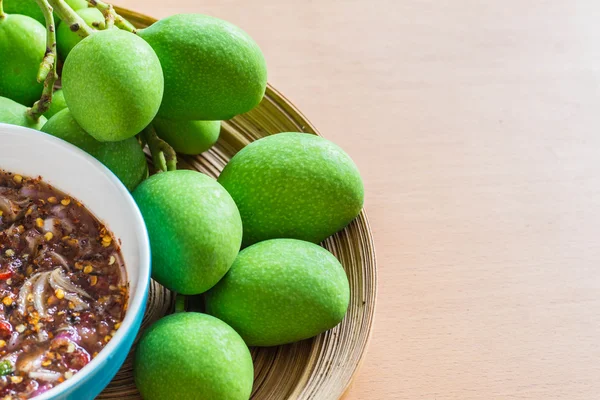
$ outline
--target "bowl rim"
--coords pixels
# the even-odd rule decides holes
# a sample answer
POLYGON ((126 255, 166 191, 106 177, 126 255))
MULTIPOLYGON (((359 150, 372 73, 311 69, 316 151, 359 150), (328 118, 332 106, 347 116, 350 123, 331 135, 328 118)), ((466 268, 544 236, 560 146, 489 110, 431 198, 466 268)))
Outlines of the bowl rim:
MULTIPOLYGON (((103 366, 107 360, 124 341, 130 335, 137 335, 139 329, 133 329, 140 314, 144 314, 150 283, 151 271, 151 257, 149 236, 141 213, 131 194, 114 173, 92 156, 75 146, 61 139, 33 129, 8 124, 0 123, 0 137, 5 133, 11 131, 18 131, 20 135, 30 135, 35 142, 35 137, 42 137, 46 140, 77 154, 82 162, 86 162, 102 172, 117 188, 119 197, 123 199, 123 204, 131 209, 132 225, 137 234, 140 257, 139 266, 139 275, 135 292, 131 293, 128 300, 126 313, 120 327, 107 345, 100 351, 96 357, 69 379, 57 385, 46 392, 34 397, 37 400, 50 400, 65 393, 82 383, 98 368, 103 366)), ((78 197, 76 193, 68 193, 76 198, 78 197)), ((52 184, 60 190, 60 185, 52 184)), ((126 271, 129 267, 125 263, 126 271)), ((95 210, 90 209, 93 215, 95 210)))

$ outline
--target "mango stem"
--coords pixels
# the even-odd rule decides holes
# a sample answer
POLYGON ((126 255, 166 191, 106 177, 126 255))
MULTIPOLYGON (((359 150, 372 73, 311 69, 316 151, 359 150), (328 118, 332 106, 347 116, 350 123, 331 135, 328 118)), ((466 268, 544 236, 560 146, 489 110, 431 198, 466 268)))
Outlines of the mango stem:
POLYGON ((0 0, 0 20, 5 18, 6 16, 5 12, 4 14, 3 5, 3 0, 0 0))
POLYGON ((52 8, 47 1, 43 1, 35 0, 43 13, 45 19, 47 36, 46 41, 46 51, 38 72, 37 81, 41 82, 45 80, 55 64, 56 58, 56 40, 54 19, 52 15, 52 8))
POLYGON ((48 1, 49 0, 36 0, 36 1, 43 13, 45 20, 47 33, 46 46, 46 52, 39 69, 37 78, 39 82, 44 81, 44 86, 41 97, 27 112, 28 117, 36 121, 49 109, 52 101, 54 85, 58 78, 57 69, 57 56, 56 37, 54 19, 52 12, 53 10, 48 1))
POLYGON ((89 5, 96 8, 101 11, 105 18, 106 22, 106 28, 108 29, 112 28, 113 25, 118 27, 120 29, 133 33, 137 32, 136 28, 128 21, 117 13, 114 8, 111 4, 107 4, 100 0, 88 0, 89 5))
POLYGON ((69 25, 70 30, 78 34, 80 37, 84 38, 88 36, 94 32, 79 15, 63 0, 48 0, 50 4, 60 19, 65 23, 69 25))
POLYGON ((176 170, 177 162, 177 155, 173 148, 163 140, 159 138, 154 127, 150 124, 142 133, 143 140, 148 144, 155 168, 160 172, 176 170))
POLYGON ((176 295, 176 296, 174 313, 186 312, 186 296, 179 294, 176 295))

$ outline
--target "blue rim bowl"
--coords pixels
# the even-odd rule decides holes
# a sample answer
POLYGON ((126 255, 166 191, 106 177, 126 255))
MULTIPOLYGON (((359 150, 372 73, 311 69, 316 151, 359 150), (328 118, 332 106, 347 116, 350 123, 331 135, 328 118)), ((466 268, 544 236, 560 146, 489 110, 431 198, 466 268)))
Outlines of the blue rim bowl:
POLYGON ((141 325, 147 300, 150 280, 150 248, 147 231, 141 214, 130 193, 114 174, 93 157, 67 142, 36 130, 0 123, 0 169, 25 176, 35 177, 41 176, 43 180, 83 203, 120 241, 129 281, 129 299, 127 312, 121 326, 113 338, 99 354, 87 365, 70 379, 34 398, 38 400, 72 400, 93 399, 105 388, 120 368, 133 344, 141 325))

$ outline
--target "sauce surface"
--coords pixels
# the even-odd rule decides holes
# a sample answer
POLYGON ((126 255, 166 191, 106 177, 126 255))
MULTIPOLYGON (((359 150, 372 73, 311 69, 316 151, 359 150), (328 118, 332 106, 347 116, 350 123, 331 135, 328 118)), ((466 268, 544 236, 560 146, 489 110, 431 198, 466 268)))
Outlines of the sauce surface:
POLYGON ((124 317, 127 306, 128 287, 124 265, 119 245, 110 232, 78 201, 46 184, 39 178, 27 178, 0 170, 0 400, 33 398, 70 378, 93 359, 112 338, 124 317))

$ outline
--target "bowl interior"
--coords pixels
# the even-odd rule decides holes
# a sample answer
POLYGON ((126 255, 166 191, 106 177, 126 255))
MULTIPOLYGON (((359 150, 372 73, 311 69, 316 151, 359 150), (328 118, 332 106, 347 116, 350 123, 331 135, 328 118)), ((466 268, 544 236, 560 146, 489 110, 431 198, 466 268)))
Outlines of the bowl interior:
MULTIPOLYGON (((129 281, 129 303, 127 313, 119 331, 95 359, 71 379, 47 393, 53 395, 85 378, 86 372, 101 364, 107 354, 118 345, 121 339, 128 334, 136 313, 143 312, 145 304, 145 295, 150 277, 150 256, 147 234, 143 220, 129 192, 109 170, 88 154, 62 140, 34 130, 0 123, 0 142, 4 144, 0 149, 0 169, 13 173, 31 177, 41 176, 44 181, 83 203, 87 209, 111 230, 120 241, 129 281)), ((47 398, 43 394, 40 399, 47 398)))

